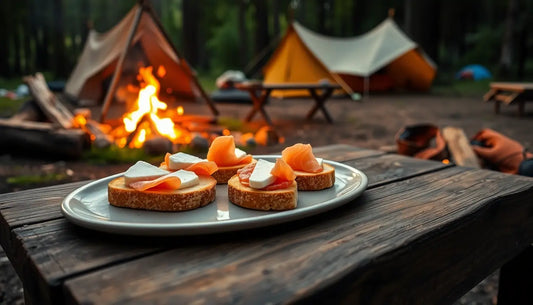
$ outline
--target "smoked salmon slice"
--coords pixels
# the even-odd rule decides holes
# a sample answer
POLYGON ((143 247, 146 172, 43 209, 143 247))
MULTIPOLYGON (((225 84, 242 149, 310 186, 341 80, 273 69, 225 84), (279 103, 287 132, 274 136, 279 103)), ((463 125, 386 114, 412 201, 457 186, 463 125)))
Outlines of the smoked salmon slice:
POLYGON ((312 152, 312 148, 310 144, 305 144, 299 143, 292 146, 285 148, 282 152, 282 159, 294 170, 315 173, 322 172, 323 168, 318 162, 312 152))
POLYGON ((271 172, 272 175, 278 179, 289 181, 294 181, 296 177, 296 175, 291 167, 282 159, 277 159, 275 164, 271 172))
POLYGON ((194 172, 198 175, 204 175, 208 176, 211 175, 218 170, 218 167, 215 162, 211 161, 203 161, 191 165, 184 169, 186 170, 194 172))
POLYGON ((180 178, 172 173, 165 175, 153 180, 145 181, 138 181, 130 184, 129 187, 133 188, 139 191, 144 191, 148 189, 156 187, 156 186, 167 189, 175 190, 179 188, 181 184, 180 178))
MULTIPOLYGON (((198 175, 211 175, 218 170, 218 167, 216 163, 212 161, 201 161, 203 162, 198 162, 187 167, 183 169, 186 170, 194 172, 198 175)), ((164 160, 159 167, 166 170, 170 170, 170 165, 169 167, 170 162, 170 158, 171 154, 170 153, 166 153, 164 160)))
MULTIPOLYGON (((295 180, 296 176, 292 168, 285 162, 281 159, 277 159, 275 164, 273 168, 270 173, 277 179, 272 183, 263 189, 268 191, 282 189, 286 188, 292 185, 294 180, 295 180)), ((254 170, 256 163, 252 163, 238 170, 237 174, 241 183, 246 186, 250 186, 249 181, 251 175, 254 170)))
POLYGON ((214 139, 209 149, 207 156, 207 160, 215 162, 219 166, 223 167, 228 166, 233 166, 241 164, 246 164, 252 162, 252 156, 248 154, 241 157, 237 157, 235 153, 235 142, 233 136, 229 135, 230 136, 220 136, 214 139))

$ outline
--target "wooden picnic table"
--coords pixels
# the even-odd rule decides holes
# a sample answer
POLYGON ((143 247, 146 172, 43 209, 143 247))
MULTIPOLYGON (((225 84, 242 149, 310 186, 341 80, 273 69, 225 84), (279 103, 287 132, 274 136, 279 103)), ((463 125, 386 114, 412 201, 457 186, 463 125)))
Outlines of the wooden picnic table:
POLYGON ((335 90, 341 89, 341 86, 337 84, 325 83, 276 83, 246 82, 234 84, 236 88, 248 92, 253 103, 253 107, 247 115, 245 121, 250 122, 257 112, 261 114, 268 125, 273 125, 272 121, 265 110, 265 106, 269 99, 271 93, 275 90, 307 90, 315 102, 314 106, 309 111, 306 116, 308 120, 312 119, 318 110, 322 111, 326 119, 330 123, 334 122, 331 116, 325 107, 325 104, 335 90))
POLYGON ((529 101, 533 101, 533 83, 502 82, 491 82, 489 91, 484 95, 484 101, 487 102, 494 101, 494 109, 495 113, 500 113, 500 104, 503 103, 507 105, 518 104, 518 112, 519 116, 523 116, 525 113, 525 102, 529 101))
MULTIPOLYGON (((519 287, 520 280, 527 281, 532 274, 520 262, 532 260, 530 246, 533 241, 533 178, 462 167, 345 145, 330 145, 314 149, 315 155, 354 167, 365 173, 369 180, 368 188, 356 199, 330 211, 287 223, 248 230, 206 235, 154 237, 119 235, 95 231, 77 226, 63 217, 60 206, 65 196, 89 182, 78 182, 5 194, 0 194, 0 242, 23 284, 26 304, 301 304, 451 304, 479 282, 502 266, 515 276, 502 276, 500 287, 519 287)), ((506 304, 532 304, 530 299, 512 300, 506 304)), ((502 295, 521 296, 514 292, 502 295)))

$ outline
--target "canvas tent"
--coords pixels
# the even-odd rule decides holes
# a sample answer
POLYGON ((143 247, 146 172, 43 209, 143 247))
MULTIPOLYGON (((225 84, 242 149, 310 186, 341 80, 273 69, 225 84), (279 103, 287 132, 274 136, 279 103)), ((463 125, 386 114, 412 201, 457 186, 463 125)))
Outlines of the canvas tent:
MULTIPOLYGON (((316 82, 326 80, 333 83, 338 83, 344 87, 349 86, 352 91, 359 92, 404 88, 412 90, 429 90, 436 72, 436 66, 411 39, 404 34, 391 17, 389 17, 370 31, 360 36, 345 38, 330 37, 313 32, 296 22, 292 23, 275 51, 263 69, 264 83, 311 82, 316 82)), ((307 91, 296 91, 273 92, 273 96, 281 96, 285 97, 306 95, 307 91)))
POLYGON ((175 49, 167 37, 150 7, 142 1, 132 8, 129 12, 120 22, 107 32, 101 34, 91 29, 81 55, 65 86, 65 93, 75 98, 102 101, 108 91, 114 90, 113 85, 114 78, 135 77, 140 66, 153 66, 154 70, 163 65, 167 75, 160 79, 161 88, 165 88, 165 93, 173 95, 183 99, 191 99, 202 98, 206 100, 216 115, 216 110, 196 79, 194 73, 185 60, 175 49))

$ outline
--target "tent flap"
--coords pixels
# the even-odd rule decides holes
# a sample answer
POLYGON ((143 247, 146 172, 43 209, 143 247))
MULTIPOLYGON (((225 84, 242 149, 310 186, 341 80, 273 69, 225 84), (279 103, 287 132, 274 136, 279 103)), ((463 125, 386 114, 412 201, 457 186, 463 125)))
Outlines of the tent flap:
MULTIPOLYGON (((170 93, 186 99, 191 99, 197 97, 199 92, 202 92, 201 88, 196 88, 198 83, 190 80, 194 77, 184 59, 175 52, 173 47, 149 12, 143 9, 141 18, 131 44, 128 49, 122 71, 121 77, 131 78, 131 74, 136 75, 140 66, 154 66, 154 70, 159 66, 164 66, 167 73, 160 81, 166 93, 170 93)), ((101 101, 106 93, 107 86, 122 52, 126 49, 127 35, 135 20, 135 12, 138 6, 134 6, 120 22, 107 32, 101 33, 91 30, 89 34, 82 53, 65 86, 65 93, 79 99, 87 99, 101 101)))

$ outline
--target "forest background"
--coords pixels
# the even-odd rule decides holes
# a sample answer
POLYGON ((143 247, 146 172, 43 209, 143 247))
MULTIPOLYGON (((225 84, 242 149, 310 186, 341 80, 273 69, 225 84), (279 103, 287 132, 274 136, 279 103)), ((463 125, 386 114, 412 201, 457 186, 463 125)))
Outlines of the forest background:
MULTIPOLYGON (((393 8, 395 20, 410 38, 417 42, 438 65, 437 84, 445 84, 451 81, 459 68, 467 64, 480 64, 486 66, 499 79, 520 81, 533 78, 533 16, 533 0, 402 0, 381 0, 377 1, 349 0, 239 0, 226 1, 205 0, 151 0, 150 2, 174 45, 197 71, 201 78, 212 78, 229 69, 245 71, 250 77, 260 77, 260 69, 281 38, 290 20, 295 20, 312 30, 327 35, 346 37, 363 34, 384 20, 393 8)), ((46 72, 47 77, 56 80, 67 80, 82 50, 90 27, 104 33, 118 23, 137 1, 131 0, 112 1, 104 0, 7 0, 0 3, 0 80, 13 79, 39 71, 46 72)))

